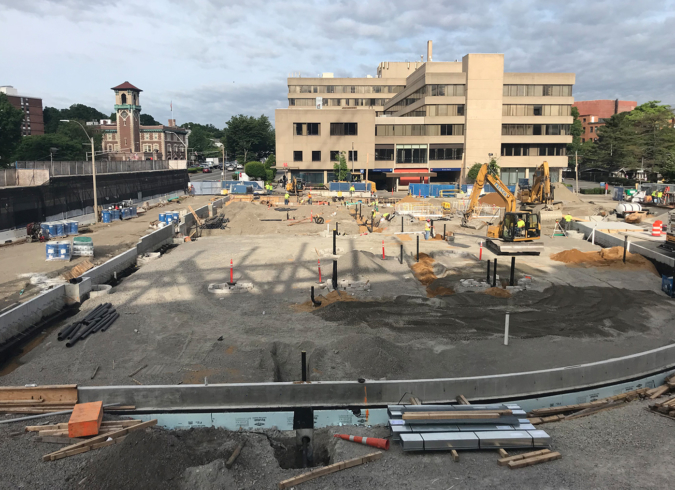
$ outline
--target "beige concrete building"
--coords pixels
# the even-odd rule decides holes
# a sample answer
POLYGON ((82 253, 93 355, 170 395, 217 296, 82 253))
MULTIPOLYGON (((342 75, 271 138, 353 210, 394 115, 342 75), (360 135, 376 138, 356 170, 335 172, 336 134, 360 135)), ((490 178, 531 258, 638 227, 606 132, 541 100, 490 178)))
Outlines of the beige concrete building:
POLYGON ((529 177, 531 170, 546 160, 554 171, 553 179, 558 180, 561 170, 567 166, 566 145, 573 140, 570 134, 572 95, 575 75, 570 73, 505 73, 503 54, 468 54, 459 62, 432 62, 430 42, 426 62, 383 62, 377 67, 377 78, 335 78, 329 72, 318 78, 288 77, 289 107, 275 111, 277 166, 286 168, 289 174, 317 183, 334 180, 333 163, 337 154, 344 151, 355 175, 378 182, 378 188, 402 185, 412 182, 465 182, 466 172, 476 163, 486 163, 493 155, 502 169, 502 179, 508 184, 515 184, 518 178, 529 177))

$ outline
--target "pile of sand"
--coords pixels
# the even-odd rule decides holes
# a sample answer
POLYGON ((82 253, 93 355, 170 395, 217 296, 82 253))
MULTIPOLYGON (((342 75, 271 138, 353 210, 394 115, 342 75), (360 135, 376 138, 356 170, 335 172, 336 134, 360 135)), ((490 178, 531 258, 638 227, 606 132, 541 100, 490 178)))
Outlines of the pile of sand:
POLYGON ((481 292, 483 294, 487 294, 495 297, 502 298, 507 298, 511 297, 511 293, 508 290, 496 287, 491 287, 481 292))
POLYGON ((578 195, 573 192, 566 186, 562 183, 553 183, 552 185, 554 197, 554 201, 562 201, 566 203, 585 203, 578 195))
POLYGON ((427 286, 427 297, 431 298, 439 296, 447 296, 454 295, 455 293, 454 289, 444 286, 439 286, 432 289, 432 286, 427 286))
POLYGON ((419 262, 414 263, 411 268, 416 279, 423 285, 427 286, 437 279, 438 279, 433 270, 434 259, 424 253, 419 253, 419 262))
POLYGON ((481 197, 478 201, 481 205, 492 205, 500 207, 505 207, 506 203, 499 194, 495 193, 487 193, 481 197))
POLYGON ((618 246, 611 248, 603 249, 596 252, 582 252, 577 249, 568 250, 554 254, 549 257, 553 260, 558 261, 571 265, 579 265, 589 267, 606 267, 619 268, 642 269, 650 271, 657 275, 659 275, 653 263, 641 255, 628 252, 626 256, 626 264, 623 263, 623 247, 618 246))
POLYGON ((297 312, 310 312, 319 308, 323 308, 331 304, 338 302, 355 302, 359 301, 357 298, 345 292, 340 292, 335 290, 325 295, 314 296, 316 301, 321 301, 321 306, 316 306, 312 303, 311 299, 304 303, 293 305, 290 307, 297 312))
POLYGON ((414 203, 419 202, 419 198, 415 197, 411 195, 408 195, 402 199, 397 202, 402 203, 414 203))

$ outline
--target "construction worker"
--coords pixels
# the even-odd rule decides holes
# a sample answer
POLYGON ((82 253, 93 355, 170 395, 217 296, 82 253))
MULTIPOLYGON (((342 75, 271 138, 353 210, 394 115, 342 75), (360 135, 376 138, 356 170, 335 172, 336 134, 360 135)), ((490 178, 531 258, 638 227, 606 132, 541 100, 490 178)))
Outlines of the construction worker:
POLYGON ((663 204, 663 192, 659 190, 657 193, 658 204, 663 204))
POLYGON ((517 224, 517 232, 519 236, 520 236, 524 235, 525 229, 525 223, 522 217, 518 219, 517 224))
POLYGON ((375 210, 379 212, 379 201, 376 199, 374 203, 375 207, 375 210))
POLYGON ((655 189, 651 194, 652 202, 655 203, 657 202, 657 193, 655 189))
POLYGON ((311 205, 312 205, 312 196, 310 191, 308 194, 308 204, 311 205))
POLYGON ((286 205, 290 204, 289 203, 289 198, 290 196, 288 192, 286 192, 284 196, 285 204, 286 205))
POLYGON ((353 196, 354 191, 355 193, 355 188, 353 184, 352 184, 349 189, 350 193, 350 197, 353 196))
POLYGON ((570 230, 571 228, 572 216, 569 214, 568 214, 564 216, 564 224, 565 230, 570 230))
POLYGON ((431 228, 430 220, 428 218, 425 223, 425 240, 429 240, 430 236, 431 228))
POLYGON ((384 213, 383 216, 384 219, 388 221, 391 219, 389 219, 390 213, 384 213))

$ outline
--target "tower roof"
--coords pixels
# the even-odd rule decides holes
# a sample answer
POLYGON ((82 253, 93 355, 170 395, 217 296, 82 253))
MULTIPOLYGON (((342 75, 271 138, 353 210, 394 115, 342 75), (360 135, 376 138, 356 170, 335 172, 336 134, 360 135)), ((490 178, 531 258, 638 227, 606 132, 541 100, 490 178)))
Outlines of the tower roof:
POLYGON ((130 82, 126 81, 125 82, 115 87, 112 87, 112 90, 131 90, 140 92, 142 90, 129 83, 130 82))

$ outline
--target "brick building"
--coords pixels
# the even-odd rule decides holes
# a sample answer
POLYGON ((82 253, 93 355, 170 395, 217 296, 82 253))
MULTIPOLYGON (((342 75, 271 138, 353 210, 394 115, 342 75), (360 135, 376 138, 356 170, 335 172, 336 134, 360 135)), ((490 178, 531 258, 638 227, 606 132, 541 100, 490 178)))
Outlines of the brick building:
POLYGON ((9 100, 10 104, 24 113, 24 119, 22 125, 22 136, 35 135, 44 135, 44 129, 42 98, 31 97, 19 94, 17 90, 11 86, 0 86, 0 93, 5 93, 9 100))
POLYGON ((186 160, 186 150, 190 131, 176 126, 176 119, 170 119, 168 125, 146 126, 140 124, 140 94, 142 90, 126 82, 113 88, 115 95, 115 101, 116 123, 100 125, 103 134, 102 149, 111 160, 186 160))
POLYGON ((624 112, 629 112, 637 107, 637 101, 624 101, 616 99, 617 100, 602 100, 578 101, 572 104, 579 112, 582 125, 582 142, 597 140, 597 129, 604 124, 604 119, 609 119, 612 115, 624 112))

